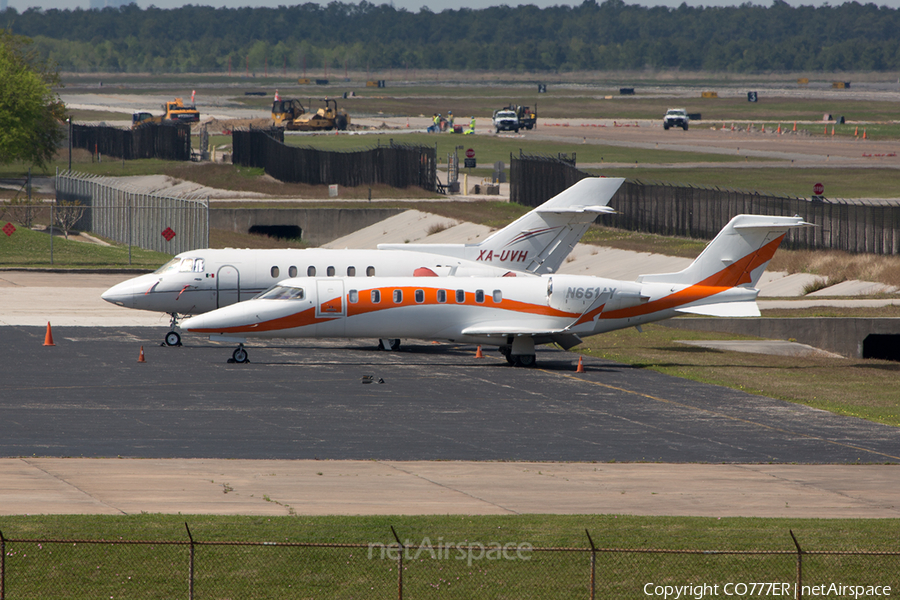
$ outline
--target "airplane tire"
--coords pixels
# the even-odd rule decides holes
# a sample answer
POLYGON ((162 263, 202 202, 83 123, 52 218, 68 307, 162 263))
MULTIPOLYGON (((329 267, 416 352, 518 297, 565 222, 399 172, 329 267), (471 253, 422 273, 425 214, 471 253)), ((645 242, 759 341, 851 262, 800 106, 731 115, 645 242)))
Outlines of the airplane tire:
POLYGON ((534 367, 536 363, 536 356, 532 354, 533 355, 512 355, 512 359, 514 360, 514 365, 520 367, 525 367, 527 368, 534 367))
POLYGON ((165 346, 181 346, 181 337, 179 333, 175 331, 171 331, 166 334, 165 339, 165 346))
POLYGON ((249 362, 249 357, 247 351, 242 347, 238 347, 233 353, 232 357, 235 363, 239 363, 241 364, 249 362))

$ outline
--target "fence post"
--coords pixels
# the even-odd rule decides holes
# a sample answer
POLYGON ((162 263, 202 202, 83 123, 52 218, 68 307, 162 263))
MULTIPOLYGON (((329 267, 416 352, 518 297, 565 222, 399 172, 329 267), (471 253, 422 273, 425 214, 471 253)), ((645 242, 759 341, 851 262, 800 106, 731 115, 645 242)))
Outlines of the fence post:
POLYGON ((185 525, 190 542, 189 547, 189 572, 188 576, 189 592, 189 600, 193 600, 194 596, 194 560, 195 550, 194 541, 187 522, 185 522, 185 525))
POLYGON ((5 558, 6 554, 5 547, 5 538, 0 530, 0 600, 5 600, 5 558))
POLYGON ((590 576, 590 600, 594 600, 595 596, 595 580, 596 558, 596 547, 587 529, 584 529, 591 547, 591 554, 590 563, 591 567, 590 576))
POLYGON ((802 600, 802 550, 797 539, 791 530, 788 530, 797 549, 797 580, 795 594, 795 600, 802 600))
POLYGON ((392 525, 391 530, 399 547, 398 560, 398 600, 402 600, 403 596, 403 555, 404 547, 392 525))

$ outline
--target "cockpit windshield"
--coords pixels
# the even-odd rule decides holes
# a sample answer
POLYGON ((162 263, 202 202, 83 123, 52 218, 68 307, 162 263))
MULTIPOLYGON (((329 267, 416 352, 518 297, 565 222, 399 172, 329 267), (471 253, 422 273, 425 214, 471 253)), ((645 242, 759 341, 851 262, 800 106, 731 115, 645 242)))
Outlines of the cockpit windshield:
POLYGON ((183 273, 190 272, 200 273, 204 272, 205 262, 204 258, 189 258, 175 257, 155 271, 156 274, 179 272, 183 273))
POLYGON ((262 299, 285 300, 303 300, 305 296, 304 289, 302 288, 277 285, 256 297, 262 299))
POLYGON ((160 274, 174 271, 178 270, 179 266, 183 259, 176 257, 166 263, 156 270, 154 274, 160 274))

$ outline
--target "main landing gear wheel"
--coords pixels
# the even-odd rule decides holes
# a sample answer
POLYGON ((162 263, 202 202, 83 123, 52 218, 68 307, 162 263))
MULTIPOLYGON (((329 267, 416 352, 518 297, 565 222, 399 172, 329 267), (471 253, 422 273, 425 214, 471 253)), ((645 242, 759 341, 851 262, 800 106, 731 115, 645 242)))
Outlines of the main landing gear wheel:
POLYGON ((166 346, 182 346, 181 337, 179 333, 175 331, 171 331, 166 334, 164 342, 166 346))
POLYGON ((249 357, 247 352, 244 348, 242 343, 233 353, 232 358, 235 363, 243 364, 249 362, 249 357))
POLYGON ((400 339, 379 339, 379 350, 388 350, 397 351, 400 349, 401 341, 400 339))
POLYGON ((518 367, 525 367, 527 368, 534 367, 536 363, 536 356, 532 354, 526 355, 510 355, 511 360, 512 358, 511 364, 518 367))

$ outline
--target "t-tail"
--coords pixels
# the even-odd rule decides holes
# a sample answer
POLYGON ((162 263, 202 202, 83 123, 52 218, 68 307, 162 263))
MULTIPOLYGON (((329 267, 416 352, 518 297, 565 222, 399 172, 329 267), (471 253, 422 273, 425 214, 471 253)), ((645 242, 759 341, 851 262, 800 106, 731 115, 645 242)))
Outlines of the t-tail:
POLYGON ((608 204, 623 182, 623 178, 601 178, 583 179, 477 244, 380 244, 377 248, 426 252, 475 261, 490 266, 539 274, 555 272, 599 215, 616 213, 608 204))
POLYGON ((679 312, 718 316, 760 316, 755 300, 757 283, 787 232, 793 228, 813 226, 798 216, 790 217, 754 215, 738 215, 731 220, 706 247, 693 263, 680 272, 639 276, 637 281, 643 284, 663 284, 687 287, 674 295, 696 300, 678 308, 679 312))

